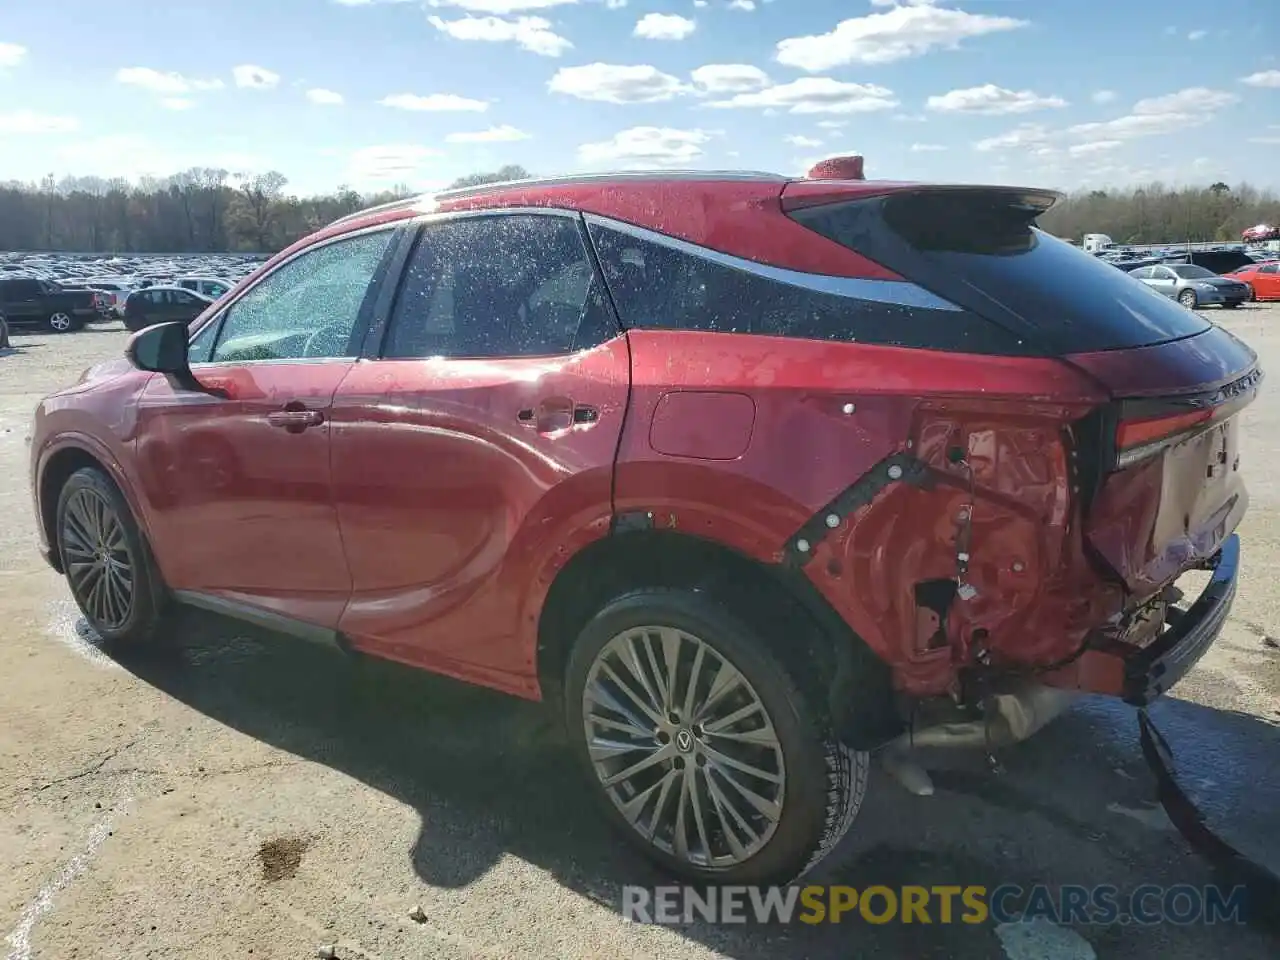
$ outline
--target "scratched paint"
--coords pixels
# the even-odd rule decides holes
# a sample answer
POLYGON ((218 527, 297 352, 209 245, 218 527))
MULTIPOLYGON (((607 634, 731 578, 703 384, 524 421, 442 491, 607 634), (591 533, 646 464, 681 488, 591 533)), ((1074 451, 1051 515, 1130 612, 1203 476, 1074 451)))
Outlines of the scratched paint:
POLYGON ((5 960, 29 960, 32 954, 31 935, 39 919, 53 908, 55 895, 62 891, 84 873, 110 833, 113 822, 131 802, 131 798, 125 800, 90 829, 85 845, 39 892, 36 897, 23 908, 17 925, 6 937, 5 941, 10 949, 5 960))

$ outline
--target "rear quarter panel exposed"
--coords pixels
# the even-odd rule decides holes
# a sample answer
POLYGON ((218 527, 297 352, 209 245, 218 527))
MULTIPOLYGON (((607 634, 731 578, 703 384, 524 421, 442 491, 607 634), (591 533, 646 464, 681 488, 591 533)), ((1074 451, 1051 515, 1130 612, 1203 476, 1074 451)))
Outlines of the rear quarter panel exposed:
MULTIPOLYGON (((806 575, 872 649, 895 668, 900 687, 915 693, 940 692, 953 678, 955 661, 969 655, 975 636, 998 657, 1040 663, 1077 642, 1108 598, 1077 596, 1080 581, 1094 582, 1093 572, 1072 566, 1071 492, 1064 427, 1106 399, 1092 381, 1056 360, 978 356, 879 346, 679 331, 632 331, 633 374, 632 403, 620 448, 614 497, 617 514, 652 513, 654 525, 716 540, 764 563, 792 562, 787 545, 800 527, 885 458, 901 453, 927 465, 927 483, 890 483, 821 538, 803 565, 806 575), (673 391, 731 392, 751 397, 755 415, 746 449, 733 460, 671 455, 654 448, 654 421, 673 391), (952 603, 939 624, 917 598, 918 583, 957 578, 957 554, 967 536, 971 558, 966 580, 978 589, 974 599, 952 603), (941 647, 931 642, 941 625, 951 640, 941 647), (1081 624, 1078 631, 1061 629, 1064 619, 1081 624)), ((690 431, 716 432, 726 411, 741 420, 739 407, 709 401, 700 410, 694 393, 682 400, 690 431)), ((724 423, 725 433, 742 432, 738 423, 724 423)))

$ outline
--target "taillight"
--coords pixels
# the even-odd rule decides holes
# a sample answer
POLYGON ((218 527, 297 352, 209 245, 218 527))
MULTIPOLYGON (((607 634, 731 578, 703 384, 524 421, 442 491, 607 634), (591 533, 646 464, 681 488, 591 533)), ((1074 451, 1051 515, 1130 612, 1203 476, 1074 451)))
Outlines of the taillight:
POLYGON ((1116 469, 1122 469, 1149 458, 1168 448, 1193 437, 1218 420, 1223 408, 1212 408, 1151 418, 1123 420, 1116 427, 1116 469))

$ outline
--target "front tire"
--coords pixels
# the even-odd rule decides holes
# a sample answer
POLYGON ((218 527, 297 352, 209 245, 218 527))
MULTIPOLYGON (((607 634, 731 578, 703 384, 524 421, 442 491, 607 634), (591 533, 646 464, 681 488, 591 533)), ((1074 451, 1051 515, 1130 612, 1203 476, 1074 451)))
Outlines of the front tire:
POLYGON ((759 632, 705 592, 646 588, 611 601, 585 626, 572 652, 566 675, 566 723, 575 750, 610 820, 632 844, 670 873, 693 882, 777 884, 788 883, 817 864, 844 836, 861 806, 868 773, 869 755, 847 749, 829 734, 817 707, 759 632))
POLYGON ((1188 289, 1181 292, 1177 298, 1179 303, 1188 309, 1195 310, 1198 304, 1198 299, 1194 290, 1188 289))
POLYGON ((70 589, 86 620, 106 643, 140 644, 152 640, 166 620, 167 592, 149 547, 124 496, 108 476, 95 467, 85 467, 73 473, 62 487, 57 504, 57 544, 70 589))

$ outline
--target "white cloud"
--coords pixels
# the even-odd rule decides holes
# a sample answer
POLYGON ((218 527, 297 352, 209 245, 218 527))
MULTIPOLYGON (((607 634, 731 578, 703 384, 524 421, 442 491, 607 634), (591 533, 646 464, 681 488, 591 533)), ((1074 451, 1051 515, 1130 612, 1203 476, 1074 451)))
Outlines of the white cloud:
POLYGON ((648 13, 638 20, 633 31, 633 37, 658 40, 682 40, 691 35, 696 29, 696 21, 678 15, 670 14, 648 13))
POLYGON ((162 72, 151 68, 141 67, 119 68, 114 78, 120 83, 145 89, 154 93, 175 96, 189 93, 196 90, 213 90, 222 88, 224 84, 219 78, 205 80, 189 78, 175 72, 162 72))
MULTIPOLYGON (((693 0, 693 6, 696 8, 705 8, 708 4, 708 0, 693 0)), ((625 4, 625 0, 622 0, 622 3, 625 4)))
POLYGON ((725 100, 711 102, 710 106, 726 108, 770 108, 785 109, 794 114, 832 113, 837 114, 871 112, 894 108, 898 103, 890 89, 874 85, 844 82, 825 77, 804 77, 788 83, 771 86, 757 92, 741 93, 725 100))
POLYGON ((746 92, 759 89, 768 86, 771 81, 767 74, 756 66, 745 64, 706 64, 691 71, 691 78, 696 86, 708 93, 722 94, 746 92))
POLYGON ((1015 129, 996 136, 977 141, 974 145, 975 149, 981 152, 988 152, 1001 149, 1029 147, 1042 145, 1049 140, 1051 135, 1048 129, 1042 125, 1034 124, 1025 124, 1015 129))
POLYGON ((189 98, 177 97, 167 97, 159 101, 164 108, 175 111, 182 111, 190 109, 195 106, 195 102, 189 98))
POLYGON ((1239 96, 1223 91, 1217 91, 1202 87, 1187 88, 1165 96, 1139 100, 1131 109, 1134 114, 1152 115, 1217 110, 1238 102, 1239 96))
POLYGON ((809 148, 821 146, 823 141, 818 139, 802 135, 789 135, 784 138, 785 142, 798 147, 809 148))
POLYGON ((947 147, 943 145, 930 143, 913 143, 909 150, 914 153, 929 152, 942 152, 947 150, 947 147))
POLYGON ((1280 136, 1259 136, 1248 138, 1248 142, 1263 145, 1280 145, 1280 136))
POLYGON ((1066 132, 1068 137, 1083 142, 1101 142, 1130 139, 1175 133, 1205 124, 1211 120, 1214 112, 1237 102, 1239 98, 1233 94, 1201 87, 1195 87, 1158 97, 1141 99, 1134 104, 1129 114, 1107 121, 1079 124, 1069 127, 1066 132))
POLYGON ((418 190, 440 189, 447 185, 447 181, 438 178, 433 167, 435 160, 442 155, 440 151, 417 144, 389 144, 364 147, 351 153, 346 168, 345 179, 358 189, 383 189, 403 182, 418 190))
POLYGON ((954 90, 942 95, 930 96, 927 101, 928 109, 940 112, 993 115, 1019 114, 1050 108, 1066 107, 1066 101, 1057 96, 1042 96, 1029 90, 1015 91, 989 84, 980 86, 954 90))
POLYGON ((1117 95, 1115 91, 1104 89, 1095 91, 1091 96, 1093 102, 1099 104, 1104 104, 1112 102, 1117 99, 1117 95))
POLYGON ((452 94, 441 94, 419 95, 402 93, 389 95, 377 102, 381 105, 404 110, 423 112, 482 112, 488 109, 489 104, 485 101, 468 98, 452 94))
POLYGON ((1264 88, 1280 88, 1280 70, 1267 70, 1257 72, 1241 78, 1240 82, 1252 86, 1264 88))
POLYGON ((561 68, 549 81, 548 88, 552 93, 561 93, 584 100, 621 104, 667 101, 689 90, 677 77, 665 73, 650 65, 619 65, 597 62, 585 66, 561 68))
POLYGON ((0 42, 0 68, 9 68, 17 66, 24 60, 28 50, 24 47, 14 43, 4 42, 0 42))
MULTIPOLYGON (((452 7, 471 12, 496 15, 508 15, 525 11, 545 9, 558 6, 576 4, 579 0, 428 0, 428 5, 434 7, 452 7)), ((614 4, 608 4, 612 8, 614 4)))
POLYGON ((344 102, 344 97, 340 94, 334 91, 322 88, 311 88, 306 93, 306 97, 311 103, 319 105, 342 105, 344 102))
POLYGON ((847 124, 848 121, 840 120, 825 120, 816 122, 818 127, 829 130, 838 130, 844 128, 847 124))
POLYGON ((553 32, 551 22, 541 17, 519 17, 513 20, 506 20, 495 16, 475 17, 468 16, 457 20, 447 21, 435 15, 427 19, 437 29, 457 39, 467 41, 514 42, 522 48, 539 55, 557 57, 574 46, 569 40, 553 32))
POLYGON ((1187 39, 1190 41, 1199 41, 1208 35, 1208 30, 1199 29, 1190 31, 1187 35, 1187 39))
POLYGON ((79 120, 73 117, 45 114, 26 109, 22 109, 14 112, 0 114, 0 134, 10 135, 26 135, 73 132, 79 128, 79 120))
POLYGON ((531 135, 513 126, 508 125, 492 126, 486 130, 469 132, 457 132, 446 135, 445 140, 451 143, 478 143, 511 142, 529 139, 531 135))
POLYGON ((1122 145, 1122 140, 1100 140, 1068 146, 1068 153, 1072 156, 1081 156, 1094 155, 1112 150, 1122 145))
POLYGON ((752 0, 730 0, 728 7, 729 9, 747 12, 753 12, 756 8, 756 3, 752 0))
POLYGON ((702 145, 710 140, 711 134, 706 131, 647 126, 640 126, 621 131, 606 141, 581 144, 578 149, 578 156, 581 162, 590 166, 618 164, 640 167, 665 167, 691 163, 703 156, 702 145))
POLYGON ((892 119, 897 122, 908 123, 927 123, 929 118, 923 114, 907 114, 899 113, 893 115, 892 119))
POLYGON ((964 39, 1020 28, 1027 25, 1027 21, 1007 17, 971 13, 924 3, 894 6, 884 12, 841 21, 829 33, 783 39, 777 45, 776 58, 780 63, 814 73, 855 63, 879 64, 892 62, 925 54, 935 49, 956 49, 964 39))
POLYGON ((234 81, 237 87, 248 89, 258 89, 262 90, 275 88, 280 82, 280 75, 266 68, 250 64, 243 64, 233 68, 232 72, 234 81))

